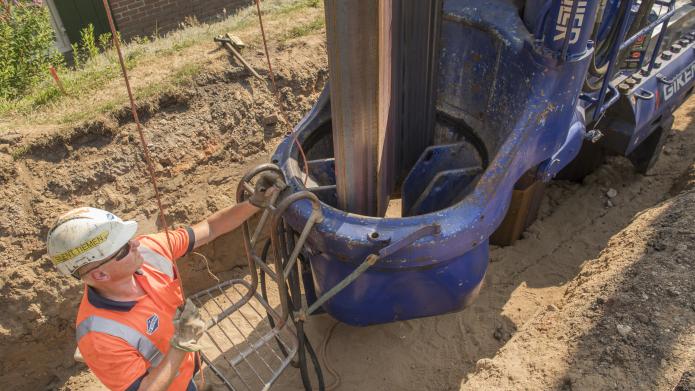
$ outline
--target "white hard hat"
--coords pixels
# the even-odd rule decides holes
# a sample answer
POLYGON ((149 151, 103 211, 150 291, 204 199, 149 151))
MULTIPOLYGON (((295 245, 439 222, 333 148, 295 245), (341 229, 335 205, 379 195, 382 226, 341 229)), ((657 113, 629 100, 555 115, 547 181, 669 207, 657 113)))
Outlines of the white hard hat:
POLYGON ((99 209, 88 207, 73 210, 61 216, 48 234, 47 241, 48 253, 57 269, 63 274, 71 275, 83 265, 105 259, 114 254, 134 237, 138 224, 134 221, 123 221, 112 213, 99 209))

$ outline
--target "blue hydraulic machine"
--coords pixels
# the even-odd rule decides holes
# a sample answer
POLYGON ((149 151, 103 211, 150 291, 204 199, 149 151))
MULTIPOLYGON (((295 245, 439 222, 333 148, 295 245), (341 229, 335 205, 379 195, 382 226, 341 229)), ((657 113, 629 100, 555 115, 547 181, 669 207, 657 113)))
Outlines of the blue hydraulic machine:
MULTIPOLYGON (((321 220, 302 238, 303 282, 311 306, 314 294, 319 298, 361 267, 375 254, 378 258, 361 275, 329 299, 321 301, 320 307, 341 321, 354 325, 374 324, 457 311, 466 306, 477 295, 488 265, 488 247, 509 212, 513 195, 552 179, 575 159, 586 144, 628 156, 642 173, 653 164, 672 121, 672 113, 693 91, 693 4, 684 1, 679 23, 673 24, 677 1, 594 1, 564 0, 560 1, 444 0, 436 17, 436 57, 434 99, 432 121, 428 143, 392 191, 401 196, 401 218, 357 215, 337 208, 329 86, 290 136, 278 148, 272 159, 286 177, 289 193, 311 192, 319 201, 300 200, 285 209, 283 217, 289 229, 301 234, 311 217, 312 205, 321 211, 321 220), (304 163, 297 144, 302 145, 311 186, 305 186, 304 163)), ((510 224, 523 227, 532 219, 517 207, 510 224)), ((587 166, 595 162, 578 161, 577 165, 587 166)), ((514 240, 500 235, 499 242, 514 240)))
MULTIPOLYGON (((271 171, 281 177, 282 194, 267 208, 257 227, 243 226, 253 279, 249 289, 255 292, 259 269, 262 289, 269 278, 278 284, 281 307, 270 319, 275 329, 296 331, 297 340, 287 357, 295 353, 307 388, 311 388, 306 361, 312 357, 320 380, 320 368, 302 326, 312 313, 326 312, 343 323, 362 326, 436 315, 461 310, 478 296, 488 267, 489 244, 510 245, 534 219, 544 184, 554 178, 579 179, 601 164, 601 158, 609 153, 627 156, 642 174, 654 164, 673 122, 673 112, 692 94, 695 74, 695 4, 681 0, 433 0, 379 0, 391 6, 390 53, 389 83, 377 80, 391 95, 394 133, 386 138, 390 158, 386 180, 380 179, 390 205, 369 215, 347 210, 341 200, 339 168, 363 163, 347 160, 344 148, 355 148, 337 139, 338 125, 347 123, 344 101, 332 108, 331 97, 352 98, 344 92, 365 80, 345 81, 344 74, 334 75, 314 105, 275 151, 271 162, 248 173, 239 189, 239 201, 251 194, 255 177, 271 171), (270 240, 263 245, 261 239, 265 223, 270 223, 270 240)), ((329 53, 335 34, 332 26, 351 26, 347 23, 331 21, 328 25, 329 53)), ((344 0, 361 8, 366 0, 344 0)), ((383 68, 385 61, 367 58, 383 68)), ((348 58, 355 67, 362 59, 348 58)), ((358 101, 366 111, 373 107, 358 101)))

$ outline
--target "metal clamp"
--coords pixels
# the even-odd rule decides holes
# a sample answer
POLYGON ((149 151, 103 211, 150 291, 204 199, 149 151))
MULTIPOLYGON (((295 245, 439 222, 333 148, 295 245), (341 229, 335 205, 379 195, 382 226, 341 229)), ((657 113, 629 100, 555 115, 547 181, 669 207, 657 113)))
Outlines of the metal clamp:
POLYGON ((320 203, 316 195, 308 191, 302 191, 293 194, 282 200, 280 204, 273 210, 273 216, 270 227, 271 241, 275 255, 275 268, 277 276, 276 280, 278 287, 281 304, 283 309, 282 314, 283 320, 287 318, 292 311, 289 301, 289 293, 287 285, 284 281, 289 278, 290 274, 295 267, 299 254, 305 243, 309 233, 315 224, 323 221, 320 203), (309 200, 312 204, 312 211, 310 216, 302 231, 298 240, 295 244, 290 255, 287 254, 286 244, 277 229, 283 224, 283 214, 292 204, 303 199, 309 200))
POLYGON ((592 129, 588 131, 587 131, 584 136, 585 139, 591 141, 589 142, 595 143, 599 141, 604 135, 599 129, 592 129))

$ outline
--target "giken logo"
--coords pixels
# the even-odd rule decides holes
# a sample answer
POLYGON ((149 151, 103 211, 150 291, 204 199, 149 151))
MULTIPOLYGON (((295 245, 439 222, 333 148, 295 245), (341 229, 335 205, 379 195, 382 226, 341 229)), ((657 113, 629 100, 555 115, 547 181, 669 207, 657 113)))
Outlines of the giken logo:
POLYGON ((665 85, 663 88, 664 101, 669 99, 676 94, 685 86, 692 80, 695 74, 695 62, 689 65, 685 70, 680 73, 673 79, 673 83, 665 85))
POLYGON ((587 1, 578 1, 576 14, 575 15, 574 20, 570 21, 573 6, 576 0, 562 0, 562 2, 556 23, 556 33, 554 36, 554 41, 565 39, 565 38, 569 29, 570 33, 570 37, 569 44, 573 44, 578 41, 587 7, 587 1))

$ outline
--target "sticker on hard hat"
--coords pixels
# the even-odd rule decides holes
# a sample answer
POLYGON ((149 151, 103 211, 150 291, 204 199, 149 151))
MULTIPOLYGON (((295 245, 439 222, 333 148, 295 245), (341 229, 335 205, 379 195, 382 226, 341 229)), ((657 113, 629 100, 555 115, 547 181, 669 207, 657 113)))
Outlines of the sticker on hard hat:
POLYGON ((79 246, 75 248, 69 250, 63 253, 54 256, 52 260, 54 264, 58 264, 66 261, 82 254, 92 249, 102 243, 108 238, 109 234, 107 231, 103 231, 95 237, 91 239, 79 246))
POLYGON ((154 314, 149 318, 148 318, 146 322, 147 324, 147 334, 150 335, 158 328, 159 322, 158 315, 154 314))

